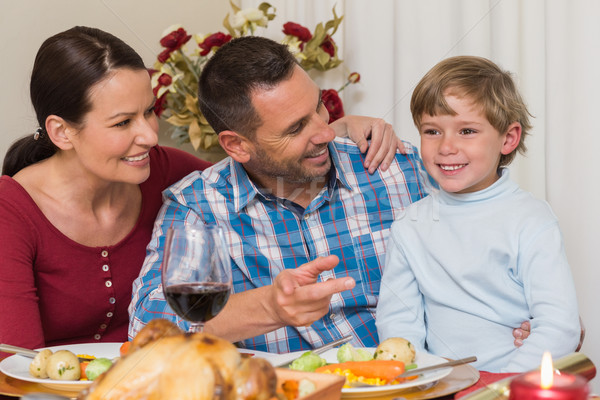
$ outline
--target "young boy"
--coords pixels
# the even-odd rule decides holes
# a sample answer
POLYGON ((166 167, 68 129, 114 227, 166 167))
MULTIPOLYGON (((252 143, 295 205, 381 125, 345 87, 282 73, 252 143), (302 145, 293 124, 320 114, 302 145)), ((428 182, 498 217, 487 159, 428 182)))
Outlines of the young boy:
POLYGON ((413 120, 420 133, 422 158, 428 172, 441 188, 407 208, 405 214, 392 224, 377 312, 377 324, 380 340, 396 336, 408 338, 418 350, 450 358, 478 356, 477 369, 494 372, 519 372, 538 367, 545 349, 556 359, 574 351, 579 341, 580 328, 575 290, 557 219, 547 203, 520 189, 510 178, 507 167, 518 151, 525 152, 524 140, 530 128, 529 113, 509 74, 487 59, 467 56, 445 59, 429 71, 415 88, 411 101, 413 120), (511 339, 511 330, 525 320, 531 320, 531 336, 517 349, 511 339))

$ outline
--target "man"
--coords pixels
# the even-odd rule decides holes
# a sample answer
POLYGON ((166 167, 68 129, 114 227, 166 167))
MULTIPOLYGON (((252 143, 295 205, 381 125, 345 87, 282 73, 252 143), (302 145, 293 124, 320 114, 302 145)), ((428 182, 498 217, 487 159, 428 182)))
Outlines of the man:
POLYGON ((281 353, 316 347, 349 334, 354 336, 353 345, 372 347, 379 344, 374 319, 389 227, 405 207, 428 193, 429 182, 416 151, 406 143, 406 154, 396 154, 384 172, 381 168, 372 175, 365 168, 363 155, 356 145, 345 139, 335 139, 334 129, 345 130, 343 126, 328 125, 328 114, 322 103, 319 89, 284 46, 266 38, 251 36, 233 40, 219 49, 204 67, 200 81, 199 100, 202 111, 219 136, 220 144, 230 157, 204 171, 191 174, 164 192, 165 201, 157 220, 140 277, 134 282, 129 334, 132 338, 149 320, 160 317, 175 320, 186 329, 188 324, 178 319, 166 303, 160 284, 160 267, 167 227, 199 223, 218 224, 224 228, 232 263, 234 291, 223 311, 205 325, 204 330, 253 349, 281 353))
POLYGON ((422 178, 424 174, 418 155, 407 145, 407 155, 397 154, 385 172, 378 170, 371 176, 363 164, 363 156, 357 146, 346 140, 334 140, 335 132, 328 123, 328 114, 321 101, 320 90, 283 45, 261 37, 243 37, 224 45, 204 67, 200 83, 200 105, 205 116, 219 134, 220 144, 230 157, 203 173, 193 173, 165 192, 165 203, 159 215, 141 274, 134 284, 134 295, 130 309, 130 337, 150 320, 159 317, 175 319, 162 294, 159 271, 166 227, 198 222, 221 225, 225 230, 232 260, 234 292, 224 310, 205 325, 205 330, 257 350, 284 352, 315 347, 348 334, 355 335, 354 345, 374 346, 378 342, 374 318, 388 227, 405 206, 427 194, 422 178))

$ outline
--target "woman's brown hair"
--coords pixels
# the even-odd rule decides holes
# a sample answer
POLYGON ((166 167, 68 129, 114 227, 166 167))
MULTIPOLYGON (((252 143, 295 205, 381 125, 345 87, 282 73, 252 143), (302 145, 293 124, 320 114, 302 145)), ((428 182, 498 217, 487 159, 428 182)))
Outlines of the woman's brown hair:
POLYGON ((12 176, 25 167, 50 157, 58 150, 45 132, 45 122, 48 116, 55 115, 76 126, 83 124, 84 118, 91 108, 90 89, 118 68, 127 68, 137 70, 146 69, 140 55, 123 41, 113 35, 95 28, 77 26, 46 39, 38 50, 31 75, 30 90, 31 99, 39 126, 36 134, 31 133, 12 144, 5 156, 1 174, 12 176))

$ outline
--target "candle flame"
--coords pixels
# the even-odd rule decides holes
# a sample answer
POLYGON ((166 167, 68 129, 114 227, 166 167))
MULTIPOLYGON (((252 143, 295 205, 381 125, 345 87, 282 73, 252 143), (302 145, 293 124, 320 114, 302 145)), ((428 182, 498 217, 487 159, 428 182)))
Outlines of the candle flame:
POLYGON ((541 389, 548 389, 552 387, 553 383, 553 375, 554 375, 552 358, 550 352, 544 352, 543 355, 541 365, 541 389))

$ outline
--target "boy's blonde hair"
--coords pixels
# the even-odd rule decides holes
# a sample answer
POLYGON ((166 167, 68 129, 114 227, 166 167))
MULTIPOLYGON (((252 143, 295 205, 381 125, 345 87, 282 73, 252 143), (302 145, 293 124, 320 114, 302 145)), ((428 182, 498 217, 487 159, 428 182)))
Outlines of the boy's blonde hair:
POLYGON ((529 133, 531 126, 529 119, 530 114, 510 74, 500 69, 496 64, 485 58, 472 56, 458 56, 446 59, 438 63, 423 77, 414 90, 411 100, 411 111, 415 125, 419 128, 424 114, 433 115, 456 115, 456 113, 447 103, 444 96, 450 94, 460 97, 466 97, 472 100, 474 104, 480 106, 483 113, 492 126, 503 135, 513 122, 520 122, 522 129, 521 138, 516 150, 506 155, 501 155, 499 166, 504 166, 510 164, 518 151, 523 155, 526 151, 524 140, 529 133))

